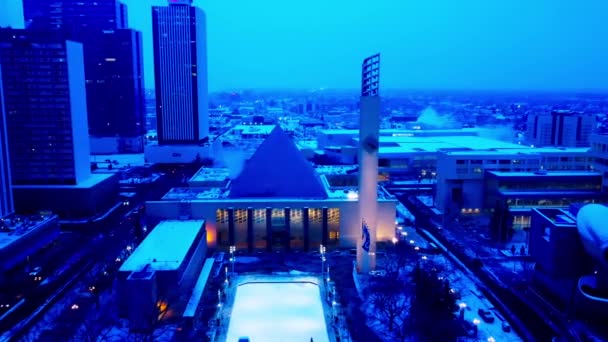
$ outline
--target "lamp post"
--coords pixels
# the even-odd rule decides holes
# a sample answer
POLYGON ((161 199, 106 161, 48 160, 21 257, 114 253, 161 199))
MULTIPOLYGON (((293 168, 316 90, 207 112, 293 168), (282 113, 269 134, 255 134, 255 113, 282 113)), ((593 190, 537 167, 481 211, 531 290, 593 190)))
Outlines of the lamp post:
POLYGON ((236 248, 237 247, 233 245, 231 246, 230 247, 230 252, 231 258, 230 256, 231 268, 231 273, 234 274, 235 255, 236 248))
POLYGON ((472 322, 473 322, 474 326, 474 336, 477 337, 478 335, 478 326, 481 322, 478 318, 474 318, 472 322))
POLYGON ((465 308, 466 310, 467 304, 463 302, 462 301, 459 305, 460 309, 460 319, 463 320, 464 320, 465 308))
POLYGON ((326 247, 322 245, 321 244, 319 248, 320 252, 321 262, 322 262, 321 267, 321 276, 325 282, 325 275, 324 277, 325 267, 325 263, 326 259, 325 257, 326 247))
POLYGON ((225 270, 225 283, 228 287, 229 284, 228 275, 228 268, 226 265, 225 270))

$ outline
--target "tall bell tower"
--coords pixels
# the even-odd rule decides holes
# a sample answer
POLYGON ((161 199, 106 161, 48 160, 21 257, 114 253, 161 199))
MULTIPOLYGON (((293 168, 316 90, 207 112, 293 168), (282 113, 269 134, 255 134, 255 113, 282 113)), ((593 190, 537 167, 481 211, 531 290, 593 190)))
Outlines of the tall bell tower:
POLYGON ((380 53, 364 59, 362 67, 362 79, 360 103, 359 150, 358 156, 359 168, 359 192, 358 196, 359 206, 359 221, 361 236, 357 245, 357 271, 361 273, 368 273, 376 268, 376 242, 377 220, 378 162, 379 136, 381 101, 379 94, 379 81, 380 53))

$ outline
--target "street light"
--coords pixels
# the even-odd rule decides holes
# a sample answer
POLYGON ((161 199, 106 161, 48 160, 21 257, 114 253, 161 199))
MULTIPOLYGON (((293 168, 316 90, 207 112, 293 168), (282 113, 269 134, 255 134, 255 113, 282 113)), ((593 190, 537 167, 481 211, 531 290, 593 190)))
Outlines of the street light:
POLYGON ((476 338, 478 334, 478 326, 481 322, 478 318, 474 318, 472 322, 473 322, 474 326, 474 334, 476 338))
POLYGON ((490 337, 486 340, 489 342, 496 342, 496 339, 492 337, 490 337))
POLYGON ((467 306, 467 304, 463 302, 462 301, 459 305, 460 309, 460 319, 463 320, 464 320, 464 313, 466 312, 464 312, 467 306))
POLYGON ((324 280, 325 263, 326 259, 325 257, 326 247, 322 245, 320 245, 319 250, 322 263, 321 268, 321 275, 324 280))
POLYGON ((395 244, 398 242, 398 239, 395 237, 392 238, 392 243, 395 244))
POLYGON ((236 246, 232 245, 231 247, 230 245, 230 251, 231 257, 230 259, 231 263, 231 273, 234 274, 235 254, 234 256, 236 250, 236 246))

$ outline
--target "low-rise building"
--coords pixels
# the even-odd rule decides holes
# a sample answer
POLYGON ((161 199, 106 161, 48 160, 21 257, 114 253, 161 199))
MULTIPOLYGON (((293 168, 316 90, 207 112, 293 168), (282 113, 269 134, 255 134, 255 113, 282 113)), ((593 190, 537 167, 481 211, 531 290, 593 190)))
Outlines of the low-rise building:
MULTIPOLYGON (((358 220, 358 201, 356 175, 345 182, 335 181, 325 175, 320 175, 299 151, 291 138, 278 125, 273 132, 259 147, 251 158, 246 161, 242 171, 227 184, 217 187, 195 188, 174 188, 159 201, 150 201, 146 203, 147 221, 152 222, 181 218, 206 220, 209 245, 224 248, 234 245, 238 248, 272 250, 293 248, 306 250, 316 248, 320 245, 354 247, 361 236, 361 224, 358 220)), ((378 194, 378 220, 377 241, 389 241, 394 237, 397 200, 380 187, 378 194)), ((194 182, 206 181, 197 179, 206 173, 201 171, 194 182)), ((208 172, 208 177, 216 178, 216 174, 208 172)))
POLYGON ((133 253, 120 267, 118 276, 119 286, 119 310, 122 315, 130 315, 131 309, 138 310, 146 309, 140 305, 142 300, 131 291, 134 283, 138 287, 145 287, 154 291, 145 291, 144 296, 152 298, 148 305, 171 305, 174 309, 186 303, 177 303, 176 295, 184 291, 189 292, 193 286, 203 265, 207 250, 205 220, 165 220, 156 225, 140 245, 135 249, 133 253), (148 285, 141 285, 147 281, 148 285))

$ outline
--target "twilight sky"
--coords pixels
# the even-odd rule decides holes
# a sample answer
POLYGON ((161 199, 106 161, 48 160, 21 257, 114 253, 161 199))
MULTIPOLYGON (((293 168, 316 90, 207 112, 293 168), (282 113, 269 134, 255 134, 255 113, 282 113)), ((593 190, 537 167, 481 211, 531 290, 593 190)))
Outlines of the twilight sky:
MULTIPOLYGON (((209 82, 210 90, 245 88, 315 88, 322 87, 359 88, 360 66, 363 57, 378 52, 382 53, 381 88, 432 89, 521 89, 554 90, 608 89, 608 1, 602 0, 309 0, 195 0, 195 5, 204 9, 207 15, 209 82)), ((150 5, 165 5, 167 0, 123 0, 129 7, 129 19, 131 27, 144 31, 146 86, 153 87, 153 59, 150 5)))

